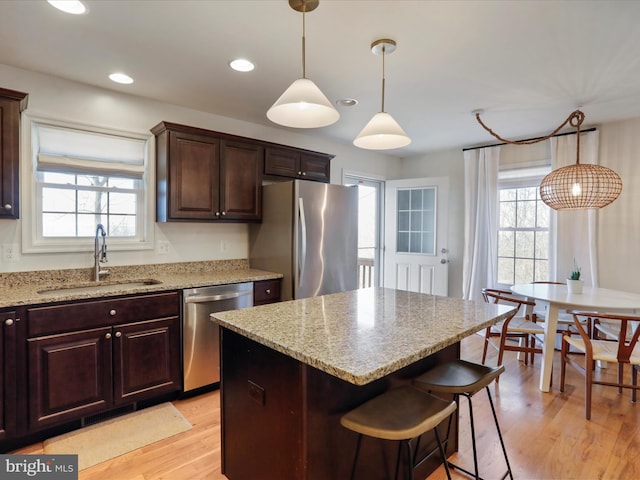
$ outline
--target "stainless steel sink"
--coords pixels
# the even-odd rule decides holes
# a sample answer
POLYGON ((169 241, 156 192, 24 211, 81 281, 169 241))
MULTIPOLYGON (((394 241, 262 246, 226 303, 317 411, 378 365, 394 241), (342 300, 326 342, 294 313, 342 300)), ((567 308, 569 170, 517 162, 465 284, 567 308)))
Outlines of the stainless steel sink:
POLYGON ((153 279, 144 279, 140 280, 135 280, 107 283, 97 283, 93 282, 89 283, 71 285, 67 287, 57 287, 38 291, 39 294, 62 294, 79 293, 120 290, 147 286, 161 284, 161 281, 153 279))

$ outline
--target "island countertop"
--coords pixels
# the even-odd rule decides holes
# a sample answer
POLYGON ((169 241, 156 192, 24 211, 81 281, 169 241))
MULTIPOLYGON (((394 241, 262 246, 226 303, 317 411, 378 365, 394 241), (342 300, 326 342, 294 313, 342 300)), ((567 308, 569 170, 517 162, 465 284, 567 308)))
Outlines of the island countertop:
POLYGON ((507 317, 513 307, 376 287, 358 290, 211 314, 212 319, 221 326, 340 379, 356 385, 368 384, 438 351, 507 317))

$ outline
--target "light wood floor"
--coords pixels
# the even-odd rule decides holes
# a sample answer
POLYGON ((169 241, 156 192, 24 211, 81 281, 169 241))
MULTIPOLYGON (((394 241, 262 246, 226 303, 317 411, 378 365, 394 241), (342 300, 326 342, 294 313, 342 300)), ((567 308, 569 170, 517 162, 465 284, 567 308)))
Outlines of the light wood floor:
MULTIPOLYGON (((595 386, 591 421, 585 421, 583 379, 568 366, 567 387, 563 394, 556 388, 559 380, 559 351, 556 355, 554 370, 556 381, 551 393, 542 393, 538 389, 540 359, 536 359, 535 365, 526 366, 515 359, 515 354, 508 352, 505 362, 506 370, 497 386, 491 388, 507 448, 515 480, 541 480, 640 479, 640 404, 631 404, 629 391, 618 397, 615 388, 595 386)), ((80 472, 79 480, 225 480, 220 471, 219 393, 214 392, 173 403, 194 426, 191 430, 80 472)), ((474 398, 481 471, 482 476, 489 479, 500 478, 505 468, 485 393, 480 391, 474 398)), ((461 424, 460 451, 450 459, 472 470, 471 446, 468 437, 466 402, 461 400, 461 424)), ((462 357, 479 362, 482 339, 477 335, 462 341, 462 357)), ((14 453, 42 453, 42 443, 21 449, 14 453)), ((446 478, 442 467, 427 479, 438 480, 446 478)), ((468 478, 454 471, 453 478, 468 478)))

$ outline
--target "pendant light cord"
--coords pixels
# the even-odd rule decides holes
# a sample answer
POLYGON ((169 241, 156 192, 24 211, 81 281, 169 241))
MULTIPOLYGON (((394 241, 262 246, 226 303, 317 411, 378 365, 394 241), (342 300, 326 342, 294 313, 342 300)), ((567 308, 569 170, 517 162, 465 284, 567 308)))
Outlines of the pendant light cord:
POLYGON ((580 140, 580 127, 584 120, 585 116, 583 112, 579 110, 576 110, 569 115, 569 117, 551 133, 545 136, 530 140, 516 141, 505 139, 500 136, 491 129, 481 120, 480 115, 481 112, 476 112, 475 115, 477 121, 486 131, 499 140, 507 144, 522 145, 526 145, 538 143, 546 140, 557 134, 567 123, 576 128, 577 132, 577 156, 576 163, 579 164, 580 140))
MULTIPOLYGON (((302 79, 306 78, 306 51, 305 28, 305 7, 303 7, 302 16, 303 25, 302 40, 302 79)), ((303 0, 303 4, 304 6, 304 2, 303 0)))
POLYGON ((382 48, 382 93, 381 112, 385 112, 385 57, 386 47, 383 43, 382 48))

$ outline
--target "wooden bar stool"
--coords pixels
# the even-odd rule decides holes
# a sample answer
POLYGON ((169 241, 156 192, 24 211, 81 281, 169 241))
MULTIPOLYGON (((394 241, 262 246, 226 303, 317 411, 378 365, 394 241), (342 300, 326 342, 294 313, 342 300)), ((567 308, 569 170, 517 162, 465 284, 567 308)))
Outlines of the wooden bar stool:
POLYGON ((415 458, 418 450, 419 438, 422 434, 432 429, 435 433, 439 451, 442 455, 448 479, 451 478, 444 449, 436 426, 456 411, 456 405, 455 401, 447 402, 409 386, 404 386, 389 390, 357 407, 343 416, 340 421, 344 427, 358 433, 358 438, 350 479, 354 479, 361 442, 363 435, 384 440, 398 440, 399 444, 395 475, 398 478, 402 454, 402 447, 406 447, 406 464, 405 479, 413 480, 413 470, 423 462, 432 452, 430 452, 417 462, 415 458), (418 437, 417 445, 414 453, 411 441, 418 437))
MULTIPOLYGON (((488 385, 496 379, 505 371, 504 366, 491 367, 462 360, 455 360, 437 366, 414 379, 414 386, 430 392, 454 394, 457 402, 460 395, 466 396, 468 402, 475 473, 469 471, 459 466, 447 461, 448 465, 478 479, 482 479, 479 475, 472 401, 471 397, 476 393, 484 388, 487 392, 495 424, 507 467, 506 473, 502 476, 503 480, 508 477, 513 480, 513 477, 492 399, 488 385)), ((448 429, 447 438, 449 434, 448 429)))

